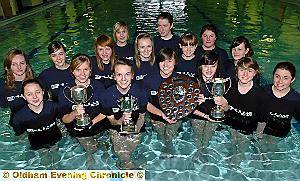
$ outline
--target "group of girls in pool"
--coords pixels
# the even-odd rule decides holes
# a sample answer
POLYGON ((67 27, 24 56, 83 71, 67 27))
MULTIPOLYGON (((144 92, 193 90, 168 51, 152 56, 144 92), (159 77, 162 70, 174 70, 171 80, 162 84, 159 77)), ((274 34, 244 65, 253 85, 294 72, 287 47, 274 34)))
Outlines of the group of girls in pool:
POLYGON ((295 66, 289 62, 279 62, 273 70, 273 83, 264 87, 259 86, 259 64, 251 57, 254 53, 248 39, 242 36, 235 38, 229 48, 233 59, 229 59, 226 51, 216 45, 217 35, 216 27, 210 24, 203 26, 201 32, 202 45, 199 45, 195 34, 188 32, 179 37, 173 33, 173 16, 167 12, 162 12, 157 18, 158 31, 159 35, 154 37, 147 33, 140 33, 135 39, 134 45, 128 43, 129 34, 127 24, 123 22, 117 22, 113 28, 113 40, 110 36, 103 34, 96 38, 94 45, 95 56, 90 57, 84 54, 78 54, 73 57, 69 65, 66 60, 66 48, 60 41, 51 42, 48 47, 48 53, 53 66, 42 71, 36 79, 32 69, 23 51, 14 48, 8 52, 4 60, 4 72, 0 88, 0 101, 1 107, 9 107, 11 111, 9 123, 17 135, 27 132, 30 144, 33 149, 38 149, 51 146, 58 142, 62 137, 61 130, 57 122, 63 122, 68 133, 78 141, 88 153, 96 152, 98 143, 95 138, 107 131, 115 152, 126 168, 133 168, 131 154, 139 144, 142 136, 145 132, 145 114, 149 114, 152 125, 160 138, 165 141, 165 148, 172 148, 172 140, 176 135, 183 120, 175 120, 167 116, 160 107, 158 93, 160 84, 170 77, 183 74, 198 82, 201 92, 196 109, 189 115, 195 138, 195 143, 200 153, 203 153, 216 129, 220 124, 217 120, 210 116, 211 109, 218 104, 225 112, 225 116, 222 124, 226 124, 233 137, 254 134, 259 138, 269 135, 277 137, 284 137, 290 133, 292 117, 300 121, 300 95, 291 86, 295 79, 296 73, 295 66), (72 87, 78 85, 86 87, 89 98, 82 104, 77 104, 71 101, 66 92, 72 87), (213 96, 211 92, 214 78, 231 79, 226 83, 228 91, 222 96, 213 96), (122 109, 119 102, 124 96, 129 96, 135 100, 135 109, 129 112, 122 109), (134 134, 121 134, 120 127, 132 120, 136 126, 134 134), (76 118, 87 114, 92 122, 89 126, 81 127, 76 124, 76 118))

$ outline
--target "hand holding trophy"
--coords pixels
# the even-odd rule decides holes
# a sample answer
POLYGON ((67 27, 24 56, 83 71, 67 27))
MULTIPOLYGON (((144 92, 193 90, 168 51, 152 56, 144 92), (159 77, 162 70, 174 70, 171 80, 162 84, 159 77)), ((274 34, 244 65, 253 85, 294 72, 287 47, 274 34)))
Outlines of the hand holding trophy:
POLYGON ((123 114, 123 122, 121 126, 121 132, 119 133, 126 134, 131 134, 136 133, 136 126, 133 120, 132 119, 132 111, 138 110, 138 106, 137 101, 135 98, 130 95, 123 95, 118 101, 118 105, 121 110, 121 111, 125 112, 123 114))
MULTIPOLYGON (((217 97, 224 96, 230 88, 231 86, 231 79, 229 78, 215 78, 210 81, 213 84, 210 93, 213 97, 217 97), (229 81, 230 83, 229 88, 228 86, 227 91, 225 87, 225 82, 229 81)), ((221 120, 225 117, 225 113, 224 110, 221 105, 217 105, 211 109, 211 118, 218 121, 223 121, 221 120)), ((207 86, 207 90, 209 90, 208 88, 207 86)))
POLYGON ((71 102, 74 104, 76 104, 76 112, 80 113, 76 116, 76 125, 80 127, 84 127, 90 125, 91 123, 89 115, 84 112, 84 110, 83 105, 91 99, 92 95, 88 98, 88 94, 87 87, 86 87, 82 85, 79 85, 75 86, 71 87, 73 88, 65 87, 63 92, 65 97, 71 102), (66 91, 69 91, 69 93, 66 93, 66 91))

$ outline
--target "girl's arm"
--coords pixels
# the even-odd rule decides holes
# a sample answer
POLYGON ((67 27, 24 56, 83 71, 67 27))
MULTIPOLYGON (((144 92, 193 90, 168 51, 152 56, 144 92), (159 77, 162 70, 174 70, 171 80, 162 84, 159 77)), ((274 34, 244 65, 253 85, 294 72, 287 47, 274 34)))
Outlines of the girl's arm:
POLYGON ((145 119, 145 113, 141 113, 140 112, 139 117, 136 124, 136 131, 137 133, 141 131, 140 130, 143 126, 145 122, 145 121, 144 117, 145 119))
POLYGON ((79 106, 76 106, 75 110, 68 114, 66 114, 62 117, 62 121, 65 123, 69 123, 73 121, 76 117, 77 116, 78 116, 85 113, 84 107, 81 105, 77 105, 79 106))
POLYGON ((178 120, 173 120, 168 118, 161 110, 155 107, 155 106, 148 102, 147 107, 147 111, 149 111, 151 113, 161 117, 166 121, 171 124, 174 123, 178 122, 176 121, 178 120))
POLYGON ((266 125, 266 123, 264 122, 258 122, 256 131, 256 135, 258 138, 262 138, 263 136, 264 129, 266 125))
POLYGON ((93 125, 101 121, 106 118, 106 115, 105 115, 101 113, 100 113, 93 119, 91 120, 93 121, 91 121, 93 125))

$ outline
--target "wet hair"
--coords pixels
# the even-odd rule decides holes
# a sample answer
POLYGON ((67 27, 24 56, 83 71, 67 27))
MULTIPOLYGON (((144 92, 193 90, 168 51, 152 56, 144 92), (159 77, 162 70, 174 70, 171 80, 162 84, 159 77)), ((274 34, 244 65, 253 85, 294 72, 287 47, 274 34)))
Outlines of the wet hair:
POLYGON ((231 50, 236 47, 243 43, 244 43, 245 47, 246 50, 248 48, 249 50, 245 56, 248 57, 252 57, 254 54, 254 52, 249 41, 246 37, 242 36, 239 36, 235 38, 234 39, 231 44, 230 49, 231 50))
POLYGON ((182 46, 187 46, 188 44, 192 46, 196 46, 198 43, 198 41, 196 35, 190 32, 187 32, 183 34, 180 38, 179 44, 182 46))
POLYGON ((104 70, 104 66, 103 61, 99 55, 98 55, 97 51, 97 47, 99 46, 103 47, 107 46, 111 48, 112 52, 112 54, 110 58, 111 70, 112 70, 115 59, 114 46, 114 45, 113 41, 111 37, 105 34, 103 34, 98 37, 98 39, 97 37, 94 43, 94 49, 96 54, 97 64, 100 71, 102 71, 104 70))
POLYGON ((202 36, 205 31, 208 30, 212 31, 215 35, 217 37, 218 36, 217 31, 217 29, 215 25, 211 24, 207 24, 205 25, 201 28, 200 36, 201 35, 202 36))
POLYGON ((172 48, 165 48, 161 49, 158 53, 156 57, 158 62, 159 62, 159 63, 164 61, 167 60, 173 59, 175 60, 175 64, 177 64, 178 58, 177 60, 177 56, 175 52, 172 48))
POLYGON ((23 80, 26 80, 34 78, 34 74, 29 62, 29 61, 24 51, 23 51, 19 49, 11 49, 6 55, 4 59, 4 71, 3 75, 5 84, 5 88, 9 90, 14 90, 15 88, 15 78, 11 69, 12 62, 13 58, 17 55, 21 55, 25 58, 26 64, 25 79, 23 80))
POLYGON ((160 19, 168 19, 169 22, 172 26, 173 22, 173 16, 168 12, 162 12, 158 15, 157 20, 158 21, 160 19))
POLYGON ((40 87, 44 92, 44 87, 43 86, 39 80, 34 78, 35 79, 29 79, 23 82, 22 85, 21 92, 24 96, 24 90, 26 85, 31 84, 36 84, 40 86, 40 87))
POLYGON ((237 63, 236 68, 236 73, 239 67, 240 68, 250 68, 254 69, 257 73, 256 73, 255 77, 258 77, 259 75, 259 66, 257 62, 257 61, 250 57, 244 57, 240 59, 237 63))
POLYGON ((61 48, 63 48, 64 52, 66 52, 66 49, 64 45, 59 41, 55 41, 51 42, 48 46, 48 55, 49 55, 55 52, 61 48))
POLYGON ((201 56, 198 66, 198 75, 201 79, 202 71, 202 65, 212 65, 217 64, 217 69, 215 74, 214 77, 218 77, 222 76, 220 74, 219 68, 220 70, 220 60, 219 56, 216 52, 212 50, 207 50, 209 51, 205 51, 203 55, 201 56))
POLYGON ((122 30, 126 30, 128 35, 127 34, 127 39, 129 38, 128 27, 128 26, 125 22, 121 21, 120 21, 116 23, 115 24, 113 28, 113 37, 115 42, 117 41, 116 34, 118 31, 122 30))
POLYGON ((138 44, 141 39, 150 39, 152 47, 152 51, 150 56, 150 60, 149 61, 151 66, 153 66, 155 62, 154 47, 154 43, 152 38, 150 34, 146 33, 141 33, 136 37, 135 42, 135 59, 136 67, 139 68, 141 67, 140 53, 138 48, 138 44))
POLYGON ((131 69, 131 73, 134 74, 133 64, 132 61, 123 57, 119 58, 118 58, 114 65, 113 70, 114 74, 115 72, 115 70, 116 66, 121 65, 126 65, 130 67, 131 69))
POLYGON ((294 65, 290 62, 279 62, 275 67, 273 71, 273 75, 274 75, 277 69, 283 69, 289 71, 291 75, 292 79, 294 79, 296 75, 296 69, 294 65))
POLYGON ((72 58, 70 65, 70 70, 73 75, 73 71, 84 63, 87 62, 89 63, 90 70, 91 68, 91 64, 90 59, 88 55, 79 53, 79 54, 74 55, 72 58))

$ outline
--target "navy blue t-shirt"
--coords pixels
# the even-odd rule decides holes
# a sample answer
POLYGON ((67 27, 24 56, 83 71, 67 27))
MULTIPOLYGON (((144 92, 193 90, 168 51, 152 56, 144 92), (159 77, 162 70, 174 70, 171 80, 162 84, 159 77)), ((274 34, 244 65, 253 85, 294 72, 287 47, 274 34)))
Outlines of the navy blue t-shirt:
POLYGON ((228 102, 229 106, 229 110, 225 112, 225 119, 224 123, 241 132, 245 134, 251 134, 257 127, 257 122, 261 122, 262 118, 262 114, 263 108, 262 106, 266 96, 264 90, 259 86, 254 84, 252 88, 245 94, 241 94, 238 90, 238 83, 235 81, 233 81, 231 89, 229 89, 228 93, 224 95, 228 102))
POLYGON ((133 61, 135 50, 134 51, 134 46, 132 44, 128 43, 124 46, 122 47, 118 46, 115 42, 114 47, 116 60, 117 59, 122 57, 130 60, 133 61))
MULTIPOLYGON (((205 83, 203 79, 198 77, 197 80, 198 83, 200 88, 200 93, 204 95, 205 98, 209 98, 210 99, 206 99, 205 102, 204 102, 196 107, 196 109, 206 114, 210 115, 211 113, 212 108, 216 106, 216 105, 214 102, 212 93, 212 89, 213 83, 211 82, 205 83)), ((225 92, 226 91, 230 88, 231 84, 229 80, 224 83, 225 88, 225 92)), ((193 118, 202 119, 206 119, 193 114, 190 114, 189 117, 193 118)), ((216 72, 214 77, 221 78, 225 78, 225 77, 218 73, 217 74, 216 72)))
POLYGON ((46 90, 51 93, 52 97, 52 100, 57 102, 58 101, 58 97, 59 89, 62 87, 64 87, 69 84, 68 83, 73 81, 74 79, 71 72, 69 68, 62 70, 57 69, 55 66, 53 66, 41 72, 38 78, 39 79, 46 90))
MULTIPOLYGON (((91 79, 90 80, 90 85, 87 89, 88 95, 87 97, 90 98, 87 102, 83 104, 85 111, 89 116, 91 120, 101 113, 103 113, 102 103, 104 90, 105 90, 103 85, 99 82, 95 80, 91 79)), ((108 128, 108 121, 109 120, 105 119, 97 123, 90 128, 88 127, 83 128, 81 127, 76 126, 76 120, 74 119, 73 121, 69 123, 65 123, 67 129, 71 136, 78 137, 87 137, 95 135, 108 128)), ((59 103, 62 108, 62 115, 68 114, 72 112, 73 111, 72 107, 77 104, 75 102, 73 103, 69 101, 70 97, 69 92, 67 87, 60 89, 59 96, 59 103)), ((71 87, 75 86, 75 82, 73 81, 74 82, 69 85, 71 87)))
MULTIPOLYGON (((120 100, 122 96, 125 96, 118 90, 116 85, 114 85, 106 89, 104 96, 103 106, 107 115, 114 115, 114 116, 117 120, 121 118, 123 114, 123 112, 120 108, 120 100)), ((126 94, 126 96, 130 96, 135 100, 136 104, 137 105, 134 105, 135 109, 132 112, 132 120, 136 123, 140 114, 146 112, 146 107, 148 102, 146 90, 139 84, 137 84, 133 82, 130 88, 126 94)), ((120 130, 120 126, 114 126, 115 129, 120 130)))
POLYGON ((113 73, 111 69, 111 64, 103 64, 104 66, 104 70, 102 71, 101 72, 98 66, 97 61, 97 60, 95 56, 91 57, 92 74, 91 78, 99 81, 103 84, 105 88, 106 88, 114 84, 115 84, 115 82, 113 78, 113 73))
POLYGON ((283 137, 287 135, 289 132, 291 128, 291 121, 293 117, 297 120, 300 121, 300 94, 293 89, 291 87, 291 89, 284 97, 280 98, 278 98, 273 94, 272 89, 272 85, 269 85, 265 87, 264 88, 267 93, 267 97, 264 103, 264 110, 266 114, 263 116, 265 116, 263 121, 266 122, 266 126, 263 133, 279 137, 283 137))
POLYGON ((58 117, 60 109, 57 103, 49 100, 44 102, 43 108, 40 113, 36 113, 29 108, 28 105, 24 106, 21 110, 17 112, 13 120, 13 127, 17 136, 27 131, 29 141, 32 149, 37 149, 53 145, 61 139, 62 135, 56 123, 56 118, 58 117))
POLYGON ((234 61, 233 59, 228 59, 225 63, 224 61, 224 65, 221 70, 222 70, 222 71, 225 75, 229 77, 233 80, 236 80, 236 72, 235 68, 234 61))
POLYGON ((193 59, 189 60, 185 60, 182 56, 179 56, 179 58, 178 63, 176 67, 176 71, 179 75, 180 74, 186 75, 192 78, 196 76, 198 70, 197 68, 199 59, 196 58, 196 55, 193 59))
POLYGON ((12 121, 15 114, 18 111, 26 105, 27 105, 27 103, 23 97, 22 99, 21 93, 22 81, 15 81, 15 89, 11 90, 6 89, 6 86, 3 79, 0 79, 0 106, 3 108, 10 108, 11 111, 9 124, 12 125, 12 121))
POLYGON ((159 70, 157 63, 155 62, 152 66, 149 61, 140 61, 141 65, 138 69, 135 63, 133 67, 134 68, 135 76, 135 80, 139 81, 144 79, 147 75, 153 72, 157 72, 158 68, 159 70))
MULTIPOLYGON (((147 90, 148 96, 148 102, 155 106, 157 108, 161 110, 163 110, 162 109, 159 104, 159 100, 158 95, 159 88, 162 82, 163 82, 168 78, 164 78, 161 76, 159 71, 155 72, 154 72, 145 77, 145 78, 142 82, 143 87, 147 90)), ((167 122, 160 116, 156 115, 149 112, 151 119, 155 120, 156 121, 167 122)), ((177 75, 176 72, 172 72, 174 73, 170 76, 175 76, 177 75)))
POLYGON ((173 34, 172 38, 168 40, 163 40, 159 35, 154 37, 153 39, 154 43, 154 52, 156 56, 160 50, 164 48, 171 48, 175 51, 176 55, 179 55, 179 43, 180 37, 174 34, 173 34))

